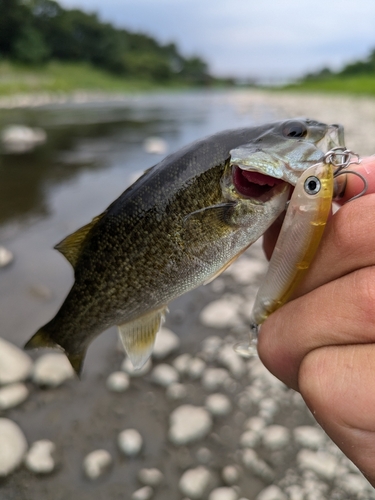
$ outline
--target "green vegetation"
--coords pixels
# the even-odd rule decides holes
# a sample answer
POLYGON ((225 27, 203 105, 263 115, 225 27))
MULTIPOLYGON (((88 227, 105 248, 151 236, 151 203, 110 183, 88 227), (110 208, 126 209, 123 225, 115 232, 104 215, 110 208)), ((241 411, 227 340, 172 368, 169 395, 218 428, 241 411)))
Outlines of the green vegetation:
POLYGON ((348 64, 341 70, 337 72, 333 72, 329 68, 325 68, 315 73, 311 73, 307 75, 299 82, 283 87, 286 89, 306 91, 340 92, 356 94, 360 94, 375 95, 375 49, 370 54, 366 59, 353 62, 348 64))
POLYGON ((186 58, 180 54, 174 43, 164 45, 147 35, 113 27, 111 24, 101 22, 96 14, 89 14, 77 9, 65 9, 53 0, 0 0, 0 93, 4 94, 17 92, 44 91, 69 91, 77 89, 92 89, 110 91, 122 91, 142 88, 146 89, 164 86, 176 86, 209 85, 217 81, 209 74, 207 64, 197 56, 186 58))

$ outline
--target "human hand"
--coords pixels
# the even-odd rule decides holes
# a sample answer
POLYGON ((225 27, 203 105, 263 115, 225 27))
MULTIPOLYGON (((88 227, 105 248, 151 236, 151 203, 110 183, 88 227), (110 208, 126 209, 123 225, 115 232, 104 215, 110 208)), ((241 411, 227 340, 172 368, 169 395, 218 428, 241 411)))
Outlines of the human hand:
MULTIPOLYGON (((316 419, 331 438, 375 486, 375 254, 375 158, 367 158, 358 166, 352 166, 368 180, 368 190, 366 195, 345 205, 331 217, 327 224, 321 243, 310 269, 294 294, 292 300, 270 316, 261 328, 258 345, 259 356, 269 370, 289 386, 300 392, 316 419)), ((362 190, 363 184, 360 178, 348 174, 348 183, 343 202, 362 190)), ((277 236, 277 227, 265 234, 265 248, 268 256, 277 236)))

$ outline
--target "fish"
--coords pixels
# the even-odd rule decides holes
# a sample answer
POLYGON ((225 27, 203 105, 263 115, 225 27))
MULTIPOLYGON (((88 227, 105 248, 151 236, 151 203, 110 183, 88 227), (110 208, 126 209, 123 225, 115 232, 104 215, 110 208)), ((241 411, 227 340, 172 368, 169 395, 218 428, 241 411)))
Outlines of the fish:
POLYGON ((304 170, 323 159, 324 153, 334 147, 343 146, 344 138, 342 126, 325 124, 315 120, 302 118, 268 123, 257 126, 223 131, 192 143, 173 153, 148 170, 116 199, 104 212, 57 244, 55 248, 62 253, 74 268, 74 283, 61 307, 52 319, 38 330, 25 345, 26 349, 49 347, 63 350, 77 374, 81 373, 86 350, 94 338, 116 324, 126 352, 136 369, 140 369, 151 355, 156 335, 163 323, 169 302, 182 294, 216 278, 272 225, 285 209, 291 190, 304 170))

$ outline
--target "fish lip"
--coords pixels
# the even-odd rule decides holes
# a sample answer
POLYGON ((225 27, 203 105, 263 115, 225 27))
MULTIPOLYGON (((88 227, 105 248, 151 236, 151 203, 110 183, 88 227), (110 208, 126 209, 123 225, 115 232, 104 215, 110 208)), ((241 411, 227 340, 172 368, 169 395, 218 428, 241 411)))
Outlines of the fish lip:
POLYGON ((254 169, 249 168, 243 169, 240 165, 232 165, 232 179, 235 190, 242 198, 254 200, 256 202, 266 203, 279 192, 285 190, 287 185, 291 187, 292 185, 280 177, 272 176, 265 174, 258 168, 254 169), (259 174, 265 178, 260 180, 259 176, 255 178, 256 182, 247 179, 245 176, 241 175, 241 171, 254 172, 252 173, 259 174), (266 182, 270 179, 274 179, 275 183, 269 184, 266 182))

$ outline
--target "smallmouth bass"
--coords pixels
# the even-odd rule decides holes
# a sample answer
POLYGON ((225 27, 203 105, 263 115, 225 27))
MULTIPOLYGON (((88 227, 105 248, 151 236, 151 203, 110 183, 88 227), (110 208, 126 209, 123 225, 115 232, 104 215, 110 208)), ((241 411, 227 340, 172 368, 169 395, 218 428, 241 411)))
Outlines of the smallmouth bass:
POLYGON ((76 372, 80 373, 87 348, 91 341, 105 329, 117 324, 126 351, 135 367, 140 368, 151 354, 156 335, 162 323, 168 303, 180 295, 215 278, 264 233, 284 210, 291 190, 304 170, 321 160, 326 152, 334 147, 343 146, 343 128, 338 125, 327 125, 310 119, 300 119, 276 122, 248 128, 225 131, 195 142, 170 155, 146 172, 103 212, 86 225, 67 237, 55 247, 67 258, 74 268, 75 282, 56 316, 31 338, 24 348, 47 347, 58 347, 64 350, 76 372))

